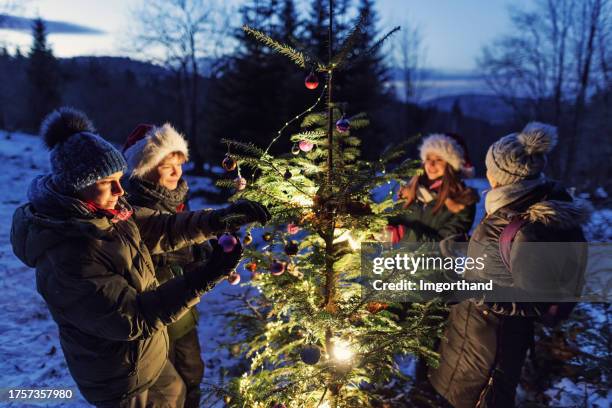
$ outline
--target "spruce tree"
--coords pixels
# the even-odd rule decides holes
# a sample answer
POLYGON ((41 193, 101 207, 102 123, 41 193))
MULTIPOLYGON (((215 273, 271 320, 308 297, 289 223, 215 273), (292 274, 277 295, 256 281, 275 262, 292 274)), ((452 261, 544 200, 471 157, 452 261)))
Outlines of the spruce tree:
POLYGON ((33 43, 28 55, 28 61, 27 74, 29 82, 30 120, 29 120, 32 130, 36 128, 44 116, 52 110, 59 106, 61 102, 60 85, 61 76, 58 63, 47 43, 47 35, 45 23, 42 19, 38 18, 33 21, 32 29, 33 43))
POLYGON ((405 162, 391 171, 388 163, 404 154, 400 145, 373 162, 360 159, 361 139, 356 136, 370 125, 365 112, 345 116, 342 108, 346 104, 336 102, 334 77, 346 66, 350 50, 360 39, 362 26, 357 26, 335 52, 333 37, 333 9, 331 0, 328 4, 328 40, 327 58, 321 59, 305 50, 299 50, 251 27, 243 27, 246 33, 278 53, 287 57, 302 69, 312 65, 321 80, 318 89, 320 96, 314 104, 305 106, 302 113, 287 119, 272 142, 261 146, 232 139, 223 140, 231 150, 225 163, 227 170, 236 167, 237 174, 220 181, 218 185, 237 189, 233 199, 248 198, 264 203, 273 215, 272 226, 265 229, 262 246, 247 245, 251 238, 245 237, 246 268, 254 274, 250 284, 259 289, 260 297, 249 300, 248 314, 231 312, 232 323, 246 338, 243 350, 250 361, 250 369, 231 383, 225 395, 225 402, 234 407, 365 407, 378 402, 377 387, 403 376, 394 359, 397 354, 413 353, 435 362, 436 354, 431 350, 441 328, 434 304, 417 305, 402 319, 384 303, 372 302, 361 294, 359 246, 361 242, 382 240, 388 217, 398 213, 392 195, 376 202, 370 193, 376 188, 398 179, 406 179, 416 173, 414 162, 405 162), (275 155, 271 153, 273 144, 283 138, 295 143, 290 153, 275 155), (285 132, 290 124, 300 121, 301 130, 297 133, 285 132), (247 180, 242 173, 247 167, 254 171, 247 180))

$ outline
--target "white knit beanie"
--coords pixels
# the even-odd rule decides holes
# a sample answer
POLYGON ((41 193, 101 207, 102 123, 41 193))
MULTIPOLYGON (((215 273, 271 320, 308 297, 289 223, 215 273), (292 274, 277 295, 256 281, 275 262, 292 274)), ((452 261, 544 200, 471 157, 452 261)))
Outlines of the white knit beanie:
POLYGON ((445 161, 456 171, 460 171, 465 163, 464 155, 464 151, 457 141, 451 137, 443 134, 433 134, 426 137, 419 148, 420 156, 423 162, 426 160, 427 154, 432 153, 437 155, 445 161))
POLYGON ((545 167, 547 162, 546 155, 553 149, 557 142, 557 130, 555 126, 537 122, 531 122, 519 133, 510 134, 493 143, 488 150, 485 161, 487 170, 492 178, 502 186, 519 182, 525 179, 538 177, 545 167))
POLYGON ((137 177, 141 178, 153 169, 168 155, 172 153, 179 152, 183 154, 188 161, 189 156, 188 145, 184 137, 179 133, 168 123, 160 127, 142 124, 137 126, 135 130, 129 136, 123 149, 123 153, 128 165, 128 170, 131 177, 137 177))

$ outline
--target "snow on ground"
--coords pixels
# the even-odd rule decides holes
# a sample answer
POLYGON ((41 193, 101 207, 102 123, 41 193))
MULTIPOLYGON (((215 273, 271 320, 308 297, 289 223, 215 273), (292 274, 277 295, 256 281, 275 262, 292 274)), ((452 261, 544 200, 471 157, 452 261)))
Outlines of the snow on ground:
MULTIPOLYGON (((81 396, 67 369, 59 343, 57 328, 42 299, 36 291, 34 270, 26 267, 13 255, 9 240, 12 216, 16 207, 27 201, 26 192, 32 178, 49 170, 48 155, 38 137, 17 133, 0 132, 0 183, 4 188, 4 194, 0 202, 0 253, 0 334, 0 391, 9 387, 71 389, 75 395, 71 401, 62 403, 45 403, 44 406, 63 407, 80 407, 89 406, 81 396)), ((247 286, 231 286, 225 281, 204 297, 197 307, 200 312, 199 333, 206 365, 204 385, 222 385, 238 360, 231 356, 227 346, 238 341, 228 330, 226 312, 236 307, 236 301, 232 296, 249 291, 247 286)), ((611 238, 612 210, 602 210, 594 214, 589 230, 593 232, 591 236, 611 238)), ((192 189, 215 191, 214 180, 187 176, 192 189)), ((467 182, 481 193, 488 187, 485 179, 472 179, 467 182)), ((211 207, 200 197, 196 197, 189 202, 192 209, 211 207)), ((15 407, 40 407, 41 405, 14 403, 0 400, 0 406, 15 407)), ((375 197, 397 190, 397 185, 391 184, 375 192, 375 197)), ((484 216, 483 199, 477 207, 476 223, 484 216)), ((261 231, 252 231, 255 242, 260 242, 261 231)), ((248 281, 248 273, 241 269, 242 282, 248 281)), ((211 401, 203 401, 206 407, 222 405, 211 401)), ((562 382, 557 386, 566 386, 562 382)))

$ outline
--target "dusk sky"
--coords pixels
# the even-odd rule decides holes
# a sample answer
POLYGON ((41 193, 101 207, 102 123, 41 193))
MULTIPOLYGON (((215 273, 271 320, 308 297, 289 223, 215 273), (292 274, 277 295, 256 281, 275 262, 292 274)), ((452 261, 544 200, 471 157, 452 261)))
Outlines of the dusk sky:
MULTIPOLYGON (((535 2, 528 0, 378 0, 377 5, 381 28, 389 28, 395 25, 410 24, 419 28, 425 53, 426 67, 447 70, 472 70, 475 66, 475 60, 480 54, 482 47, 500 34, 510 30, 508 7, 511 3, 517 6, 528 7, 535 2)), ((78 35, 54 34, 49 37, 56 56, 65 57, 77 55, 127 55, 122 45, 126 40, 125 32, 130 23, 130 11, 140 4, 142 0, 107 0, 103 1, 87 0, 29 0, 18 15, 29 17, 40 16, 45 19, 72 23, 103 30, 106 34, 98 35, 78 35)), ((17 33, 0 30, 0 35, 13 44, 19 44, 23 49, 27 49, 31 42, 29 33, 17 33)), ((301 9, 308 6, 309 0, 297 0, 296 2, 301 9)), ((232 5, 239 6, 245 0, 231 0, 232 5)), ((240 15, 236 13, 236 25, 240 24, 240 15)))

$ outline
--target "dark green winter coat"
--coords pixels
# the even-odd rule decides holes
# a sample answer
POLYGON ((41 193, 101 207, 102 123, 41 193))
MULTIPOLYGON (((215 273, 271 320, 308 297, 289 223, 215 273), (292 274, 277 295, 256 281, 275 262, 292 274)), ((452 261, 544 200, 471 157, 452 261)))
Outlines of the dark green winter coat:
MULTIPOLYGON (((37 287, 59 328, 60 341, 69 370, 84 397, 91 403, 128 397, 144 390, 156 381, 168 355, 168 338, 166 326, 179 318, 198 302, 200 293, 189 288, 183 278, 174 279, 160 286, 155 276, 151 254, 176 250, 182 247, 205 241, 210 233, 207 210, 169 215, 151 210, 140 211, 129 219, 122 221, 91 213, 81 201, 56 192, 49 176, 40 176, 33 181, 28 192, 29 203, 21 206, 14 213, 11 238, 14 254, 27 265, 36 269, 37 287)), ((118 207, 129 208, 127 201, 121 196, 118 207)))
MULTIPOLYGON (((128 201, 133 207, 136 214, 146 209, 151 209, 166 214, 174 214, 189 209, 185 204, 188 188, 186 181, 181 178, 175 190, 169 190, 160 185, 137 178, 126 178, 121 182, 128 195, 128 201)), ((199 246, 187 246, 176 251, 152 255, 157 280, 162 283, 182 274, 184 269, 196 261, 202 260, 203 254, 199 246)), ((197 324, 199 316, 196 308, 192 308, 176 322, 166 327, 171 341, 177 340, 195 328, 197 324)))
MULTIPOLYGON (((487 216, 476 228, 470 240, 467 257, 484 259, 484 268, 465 271, 465 279, 484 281, 492 280, 495 285, 519 296, 525 293, 537 293, 540 282, 549 287, 553 282, 564 282, 580 291, 580 277, 584 270, 586 256, 584 244, 575 245, 585 240, 580 225, 586 219, 587 209, 579 205, 556 183, 547 182, 524 196, 487 216), (524 217, 527 222, 516 235, 510 255, 511 271, 503 264, 499 248, 500 234, 514 216, 524 217), (567 243, 567 250, 550 253, 536 253, 524 243, 559 242, 567 243)), ((445 334, 440 349, 440 366, 430 371, 430 381, 436 390, 457 408, 474 408, 480 399, 482 407, 508 408, 514 406, 515 393, 527 351, 533 340, 533 324, 539 317, 545 313, 549 304, 544 302, 537 303, 507 302, 502 303, 465 301, 452 307, 445 334)))
POLYGON ((445 204, 434 214, 433 209, 436 203, 435 201, 425 202, 418 197, 399 215, 389 219, 389 225, 403 225, 405 228, 405 234, 402 241, 407 242, 438 242, 446 238, 453 236, 466 236, 471 228, 475 217, 477 196, 473 192, 474 199, 472 203, 466 205, 460 211, 454 212, 450 210, 445 204))

